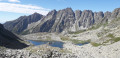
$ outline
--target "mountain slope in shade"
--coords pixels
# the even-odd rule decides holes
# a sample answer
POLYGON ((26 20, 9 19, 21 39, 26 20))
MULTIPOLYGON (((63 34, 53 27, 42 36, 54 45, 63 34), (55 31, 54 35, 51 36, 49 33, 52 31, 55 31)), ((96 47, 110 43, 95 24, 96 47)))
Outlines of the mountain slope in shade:
POLYGON ((25 17, 24 16, 24 21, 22 18, 19 18, 19 21, 16 22, 16 19, 15 21, 7 22, 4 24, 5 28, 11 31, 14 31, 16 33, 23 33, 21 32, 25 31, 23 32, 27 34, 28 33, 46 32, 56 32, 60 33, 63 32, 67 32, 72 31, 70 32, 77 31, 90 28, 94 25, 99 25, 107 23, 112 20, 116 18, 120 17, 120 8, 116 8, 113 12, 108 12, 108 11, 104 13, 102 11, 98 12, 93 12, 90 10, 83 10, 85 11, 78 10, 74 11, 70 8, 67 8, 65 9, 57 11, 55 10, 50 11, 47 15, 43 17, 42 15, 40 16, 38 17, 40 18, 36 18, 37 20, 38 21, 31 22, 26 24, 26 21, 27 20, 27 21, 31 19, 28 18, 29 17, 28 15, 27 19, 25 19, 25 17), (20 21, 25 22, 24 24, 22 23, 20 23, 20 21), (21 24, 16 24, 19 23, 21 24), (22 30, 21 28, 22 26, 22 30), (14 29, 11 29, 12 28, 14 29))
POLYGON ((28 24, 35 22, 36 22, 42 18, 43 16, 43 15, 36 13, 33 14, 28 16, 22 16, 17 19, 16 20, 7 22, 4 24, 5 28, 9 30, 10 31, 14 32, 18 34, 24 31, 28 26, 28 24))
POLYGON ((19 42, 23 40, 20 39, 15 35, 11 32, 5 29, 1 23, 0 25, 0 46, 7 47, 5 48, 17 49, 21 49, 27 47, 27 45, 26 44, 19 42))

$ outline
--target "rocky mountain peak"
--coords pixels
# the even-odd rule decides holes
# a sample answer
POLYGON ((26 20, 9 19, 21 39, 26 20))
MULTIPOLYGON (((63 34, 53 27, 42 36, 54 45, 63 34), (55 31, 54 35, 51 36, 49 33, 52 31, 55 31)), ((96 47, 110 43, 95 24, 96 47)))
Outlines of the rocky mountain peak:
POLYGON ((83 14, 80 16, 85 18, 86 17, 93 16, 93 12, 90 10, 85 10, 81 13, 83 14))
POLYGON ((74 10, 73 12, 72 8, 66 8, 62 10, 60 10, 57 12, 63 14, 61 13, 65 14, 69 14, 68 15, 74 14, 74 10))
POLYGON ((55 15, 53 14, 57 13, 57 11, 55 9, 51 11, 47 14, 47 16, 51 15, 55 15))
POLYGON ((40 14, 36 12, 31 15, 38 15, 40 14))
POLYGON ((108 11, 104 13, 105 18, 107 15, 111 16, 111 12, 108 11))
POLYGON ((104 13, 101 11, 97 13, 99 14, 98 15, 102 17, 103 18, 104 17, 104 13))
POLYGON ((113 12, 115 12, 119 13, 120 12, 120 8, 116 8, 113 12))
POLYGON ((83 10, 83 13, 92 13, 92 11, 90 10, 83 10))
POLYGON ((117 17, 120 17, 120 8, 117 8, 112 12, 111 17, 112 20, 117 17))
POLYGON ((69 11, 73 11, 72 8, 66 8, 62 10, 69 11))
POLYGON ((104 13, 104 17, 107 19, 109 19, 110 18, 112 13, 108 11, 104 13))

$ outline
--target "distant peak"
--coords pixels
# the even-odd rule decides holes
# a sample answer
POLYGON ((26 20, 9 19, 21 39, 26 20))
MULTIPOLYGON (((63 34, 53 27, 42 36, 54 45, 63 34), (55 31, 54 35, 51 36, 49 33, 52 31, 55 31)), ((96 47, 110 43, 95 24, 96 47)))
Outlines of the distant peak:
POLYGON ((116 12, 120 12, 120 8, 117 8, 113 11, 116 12))
POLYGON ((40 14, 36 12, 34 13, 33 14, 33 15, 38 14, 40 14))
POLYGON ((54 10, 50 11, 47 15, 55 14, 57 12, 54 8, 54 10))
POLYGON ((82 11, 80 10, 74 10, 77 11, 82 11))
POLYGON ((93 10, 83 10, 86 11, 91 12, 93 10))
POLYGON ((120 10, 120 8, 116 8, 115 10, 120 10))
POLYGON ((110 13, 112 12, 107 11, 104 13, 110 13))
POLYGON ((38 15, 43 16, 43 15, 36 12, 31 15, 28 16, 34 16, 38 15))
POLYGON ((83 12, 80 10, 75 10, 75 12, 83 12))
POLYGON ((69 7, 64 9, 62 10, 71 10, 73 9, 69 7))
POLYGON ((71 7, 67 7, 66 9, 73 9, 71 7))
POLYGON ((92 10, 84 10, 83 13, 85 12, 86 14, 86 12, 91 13, 93 13, 92 10))
POLYGON ((55 9, 51 11, 49 12, 57 12, 55 9))

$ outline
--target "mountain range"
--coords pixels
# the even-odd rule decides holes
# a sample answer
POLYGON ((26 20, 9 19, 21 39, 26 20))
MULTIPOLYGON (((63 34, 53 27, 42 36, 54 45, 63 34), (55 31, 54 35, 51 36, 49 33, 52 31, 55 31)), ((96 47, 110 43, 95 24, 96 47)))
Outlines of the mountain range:
POLYGON ((116 18, 119 18, 120 16, 120 8, 116 8, 114 11, 110 12, 109 11, 105 12, 99 11, 101 12, 94 12, 90 10, 86 10, 80 11, 82 10, 76 10, 74 11, 70 8, 65 8, 67 9, 58 10, 60 11, 53 10, 51 11, 45 16, 38 13, 35 13, 31 15, 27 16, 22 16, 15 20, 6 22, 5 24, 4 22, 4 27, 8 30, 18 34, 27 34, 31 33, 46 32, 55 32, 60 33, 64 32, 62 33, 75 32, 81 30, 85 30, 93 27, 93 26, 95 27, 99 25, 103 25, 107 23, 108 23, 116 18))

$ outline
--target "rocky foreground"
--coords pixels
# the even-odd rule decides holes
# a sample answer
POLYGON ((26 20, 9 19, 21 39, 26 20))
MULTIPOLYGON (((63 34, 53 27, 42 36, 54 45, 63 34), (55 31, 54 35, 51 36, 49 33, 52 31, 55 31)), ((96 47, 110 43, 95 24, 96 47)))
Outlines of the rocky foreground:
POLYGON ((51 47, 47 45, 40 45, 42 46, 37 46, 25 48, 26 49, 18 50, 9 49, 2 51, 4 50, 0 50, 1 54, 0 52, 0 57, 3 58, 79 58, 77 56, 71 53, 70 52, 59 48, 51 47))

